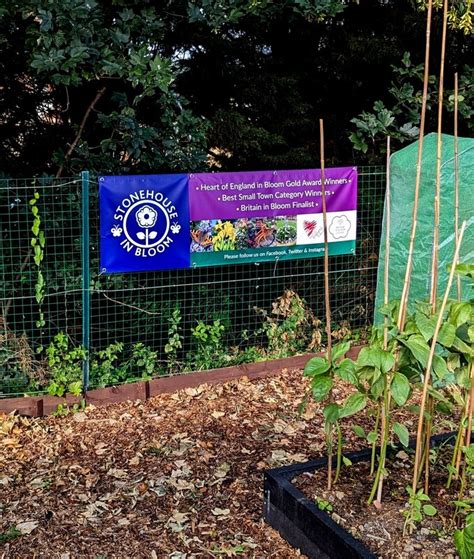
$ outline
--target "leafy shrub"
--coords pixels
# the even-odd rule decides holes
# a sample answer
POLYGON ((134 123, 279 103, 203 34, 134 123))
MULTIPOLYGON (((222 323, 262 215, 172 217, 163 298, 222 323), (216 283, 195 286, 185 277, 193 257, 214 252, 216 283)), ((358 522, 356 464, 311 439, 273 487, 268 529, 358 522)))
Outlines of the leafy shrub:
POLYGON ((229 361, 227 352, 223 344, 223 337, 225 329, 220 320, 214 320, 212 324, 207 325, 202 321, 198 321, 197 325, 192 331, 192 335, 196 342, 196 347, 194 351, 188 355, 188 361, 195 370, 202 370, 215 368, 225 365, 229 361))
POLYGON ((55 336, 53 340, 46 349, 47 361, 49 366, 50 376, 46 389, 49 394, 53 396, 62 396, 67 392, 76 395, 80 395, 82 388, 82 364, 87 355, 86 350, 82 347, 70 347, 70 341, 66 333, 60 332, 55 336))

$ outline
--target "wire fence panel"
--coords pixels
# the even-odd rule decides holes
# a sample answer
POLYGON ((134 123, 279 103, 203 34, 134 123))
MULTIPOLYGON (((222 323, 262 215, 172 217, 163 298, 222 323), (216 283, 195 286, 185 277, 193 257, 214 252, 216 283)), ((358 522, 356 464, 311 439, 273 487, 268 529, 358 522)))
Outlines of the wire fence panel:
MULTIPOLYGON (((324 344, 324 298, 323 259, 308 259, 155 272, 103 275, 99 268, 99 216, 96 179, 91 179, 89 216, 91 285, 90 290, 90 388, 163 375, 169 375, 287 356, 318 349, 324 344)), ((1 231, 0 262, 3 280, 0 295, 3 332, 0 339, 0 394, 7 395, 44 390, 57 395, 76 388, 81 378, 81 361, 87 357, 82 347, 81 179, 0 180, 1 231), (44 233, 44 257, 37 266, 32 243, 40 243, 39 232, 33 232, 35 218, 33 207, 37 207, 44 233), (39 271, 44 276, 44 296, 37 299, 39 271)), ((381 167, 359 167, 358 237, 356 254, 330 257, 331 298, 334 337, 362 336, 372 321, 375 293, 378 253, 385 187, 385 169, 381 167)))
POLYGON ((6 395, 41 391, 49 382, 49 373, 47 347, 53 338, 59 335, 63 338, 61 343, 73 348, 81 343, 82 290, 81 285, 81 181, 78 177, 66 179, 0 179, 0 267, 2 280, 0 286, 0 393, 6 395))

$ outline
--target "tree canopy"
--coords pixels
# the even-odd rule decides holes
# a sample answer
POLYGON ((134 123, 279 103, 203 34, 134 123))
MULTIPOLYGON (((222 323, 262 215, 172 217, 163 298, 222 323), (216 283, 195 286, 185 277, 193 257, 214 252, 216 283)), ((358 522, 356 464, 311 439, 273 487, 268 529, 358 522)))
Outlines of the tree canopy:
MULTIPOLYGON (((317 165, 318 141, 317 121, 321 116, 326 122, 330 164, 379 160, 382 155, 381 138, 389 132, 400 142, 410 140, 416 132, 420 85, 420 65, 424 52, 425 15, 411 0, 285 0, 281 2, 230 0, 0 0, 0 173, 11 177, 44 174, 67 175, 86 169, 107 173, 197 171, 211 165, 223 169, 301 167, 317 165)), ((461 133, 469 133, 473 94, 472 75, 473 44, 470 2, 456 2, 449 19, 459 30, 450 30, 446 61, 448 90, 455 70, 461 74, 461 133)), ((432 73, 437 74, 441 26, 438 11, 433 24, 432 73)), ((453 117, 446 111, 447 132, 453 117)), ((432 103, 436 100, 436 85, 434 77, 432 103)), ((447 93, 447 108, 453 105, 447 93)))

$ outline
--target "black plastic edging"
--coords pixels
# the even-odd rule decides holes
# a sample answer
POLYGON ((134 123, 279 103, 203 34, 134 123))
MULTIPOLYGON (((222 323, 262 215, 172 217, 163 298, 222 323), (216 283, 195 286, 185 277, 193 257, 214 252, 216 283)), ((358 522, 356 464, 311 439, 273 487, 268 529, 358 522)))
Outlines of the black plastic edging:
MULTIPOLYGON (((377 559, 377 555, 372 552, 361 542, 355 538, 332 519, 328 513, 320 510, 314 502, 309 499, 291 483, 292 479, 305 472, 312 472, 327 466, 327 457, 312 461, 264 471, 264 499, 263 516, 266 522, 280 533, 284 539, 311 559, 377 559)), ((354 463, 370 459, 372 449, 368 448, 363 450, 344 455, 354 463)), ((431 437, 430 443, 431 447, 455 439, 456 433, 451 432, 431 437)), ((395 452, 404 448, 401 444, 391 449, 395 452)), ((409 448, 414 448, 416 441, 410 440, 409 448)))

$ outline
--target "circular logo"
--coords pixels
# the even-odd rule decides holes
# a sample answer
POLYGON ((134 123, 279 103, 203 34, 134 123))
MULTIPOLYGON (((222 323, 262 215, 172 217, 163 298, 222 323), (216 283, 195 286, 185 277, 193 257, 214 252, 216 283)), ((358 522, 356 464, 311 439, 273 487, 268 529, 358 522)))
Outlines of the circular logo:
POLYGON ((121 247, 128 252, 132 252, 135 256, 146 257, 152 257, 165 251, 173 242, 173 236, 180 234, 181 226, 177 221, 178 215, 176 208, 171 201, 158 191, 146 190, 140 190, 123 199, 116 209, 114 216, 115 222, 110 230, 112 236, 118 239, 121 247))

